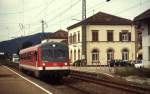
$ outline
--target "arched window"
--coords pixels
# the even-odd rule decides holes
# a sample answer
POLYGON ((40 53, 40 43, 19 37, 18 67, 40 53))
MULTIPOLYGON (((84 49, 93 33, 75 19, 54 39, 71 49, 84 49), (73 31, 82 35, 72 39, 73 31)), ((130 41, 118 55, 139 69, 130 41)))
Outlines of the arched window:
POLYGON ((76 50, 74 50, 74 61, 76 61, 76 50))
POLYGON ((92 62, 94 63, 98 63, 99 61, 99 53, 98 49, 93 49, 92 54, 92 62))
POLYGON ((122 52, 122 60, 127 61, 129 58, 129 50, 127 49, 123 49, 122 52))
POLYGON ((78 60, 80 60, 80 49, 78 49, 78 60))
POLYGON ((72 49, 70 52, 70 58, 72 62, 72 49))
POLYGON ((74 33, 73 38, 73 43, 76 43, 77 38, 75 37, 77 37, 76 34, 77 33, 74 33))
POLYGON ((69 38, 69 42, 71 45, 72 41, 72 34, 70 34, 69 38))
POLYGON ((80 32, 78 32, 78 42, 80 42, 80 32))
POLYGON ((114 59, 114 50, 112 49, 108 49, 107 52, 107 61, 110 61, 114 59))

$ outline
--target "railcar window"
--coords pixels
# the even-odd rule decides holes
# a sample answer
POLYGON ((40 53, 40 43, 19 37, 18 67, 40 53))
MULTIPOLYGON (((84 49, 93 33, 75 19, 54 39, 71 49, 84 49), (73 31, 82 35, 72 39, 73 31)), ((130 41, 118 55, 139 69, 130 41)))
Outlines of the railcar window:
POLYGON ((53 56, 53 51, 50 49, 43 49, 41 55, 42 56, 42 60, 50 59, 53 58, 54 54, 53 56))
POLYGON ((68 57, 68 51, 64 49, 42 49, 41 52, 41 60, 48 61, 66 61, 68 57))
POLYGON ((58 50, 53 51, 55 52, 54 56, 55 54, 55 58, 60 59, 65 58, 67 56, 65 54, 67 53, 63 50, 60 49, 58 50))
POLYGON ((25 53, 21 55, 20 56, 22 60, 32 60, 32 56, 31 53, 25 53))

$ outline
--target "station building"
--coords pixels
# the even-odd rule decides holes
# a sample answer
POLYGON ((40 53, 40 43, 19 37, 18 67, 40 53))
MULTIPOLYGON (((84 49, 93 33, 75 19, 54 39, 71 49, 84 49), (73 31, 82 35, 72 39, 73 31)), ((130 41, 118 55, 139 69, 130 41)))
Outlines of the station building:
POLYGON ((55 32, 53 33, 50 33, 44 36, 41 42, 41 43, 50 42, 63 42, 67 44, 68 44, 68 32, 64 30, 60 29, 55 32))
MULTIPOLYGON (((135 54, 135 29, 133 24, 131 20, 130 20, 112 15, 102 12, 100 12, 86 19, 86 43, 87 65, 108 65, 108 62, 112 60, 125 60, 123 61, 135 60, 136 55, 135 54)), ((77 60, 81 60, 83 58, 82 55, 82 21, 68 27, 68 37, 69 53, 71 61, 71 65, 72 64, 77 60)))
POLYGON ((135 22, 138 26, 141 31, 142 29, 141 33, 142 31, 142 43, 143 55, 143 59, 144 67, 146 68, 150 68, 150 9, 148 9, 148 10, 144 12, 136 17, 135 18, 134 20, 135 22))

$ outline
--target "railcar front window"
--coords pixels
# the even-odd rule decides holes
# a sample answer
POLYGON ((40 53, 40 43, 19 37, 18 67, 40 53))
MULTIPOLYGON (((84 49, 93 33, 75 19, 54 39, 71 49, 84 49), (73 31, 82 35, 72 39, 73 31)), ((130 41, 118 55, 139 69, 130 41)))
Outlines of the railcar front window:
POLYGON ((47 60, 53 58, 53 51, 50 49, 43 49, 41 53, 41 59, 43 60, 47 60))
POLYGON ((55 50, 55 54, 54 52, 55 58, 60 59, 65 59, 66 58, 65 51, 61 50, 55 50))
POLYGON ((66 53, 68 53, 67 50, 59 49, 43 49, 41 52, 41 60, 46 61, 55 61, 53 62, 57 61, 55 62, 59 61, 57 62, 61 61, 59 62, 63 61, 67 61, 68 54, 66 53))

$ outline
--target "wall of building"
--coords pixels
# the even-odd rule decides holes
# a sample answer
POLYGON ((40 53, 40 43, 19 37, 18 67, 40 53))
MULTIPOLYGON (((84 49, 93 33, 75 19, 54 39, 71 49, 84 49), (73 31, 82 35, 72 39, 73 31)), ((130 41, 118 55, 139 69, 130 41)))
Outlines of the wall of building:
POLYGON ((122 58, 122 51, 125 47, 126 48, 129 50, 129 60, 135 60, 135 43, 133 42, 129 43, 127 42, 123 43, 117 42, 110 43, 106 42, 99 42, 101 43, 93 42, 88 42, 87 47, 87 60, 89 65, 92 65, 92 50, 94 49, 98 49, 99 51, 99 60, 101 65, 107 65, 107 50, 111 48, 112 49, 114 50, 114 59, 117 60, 119 59, 120 61, 122 58))
MULTIPOLYGON (((110 48, 114 49, 114 59, 122 59, 121 53, 122 49, 126 48, 127 49, 129 50, 129 60, 135 60, 135 31, 134 26, 128 25, 88 25, 87 28, 87 61, 88 65, 92 65, 92 53, 91 53, 94 48, 98 49, 99 51, 99 60, 101 65, 107 65, 107 50, 110 48), (131 41, 129 42, 123 42, 119 41, 119 32, 123 31, 121 30, 129 30, 127 31, 131 32, 131 41), (99 37, 99 41, 97 42, 92 42, 92 30, 100 30, 98 31, 99 37), (114 34, 114 41, 112 42, 108 42, 107 39, 107 30, 113 30, 114 34)), ((72 56, 70 52, 71 61, 72 63, 77 60, 78 60, 78 50, 80 49, 80 57, 79 59, 81 59, 82 44, 81 41, 79 42, 69 44, 69 52, 73 51, 72 52, 72 56), (76 60, 74 60, 74 50, 76 50, 76 60)), ((70 36, 71 34, 73 35, 75 33, 80 32, 80 40, 82 40, 81 26, 70 30, 69 31, 68 35, 70 36)))
POLYGON ((81 44, 82 40, 82 31, 81 33, 82 27, 80 26, 78 27, 77 27, 73 29, 69 30, 68 35, 69 36, 73 35, 72 36, 76 33, 76 41, 75 43, 70 43, 69 40, 70 40, 68 37, 69 49, 69 55, 71 62, 72 65, 74 61, 81 59, 82 47, 82 42, 81 44), (80 41, 77 40, 78 38, 79 37, 80 37, 80 41), (78 36, 78 31, 80 34, 80 36, 78 36), (75 55, 74 52, 76 49, 76 53, 75 55), (80 53, 78 53, 78 50, 80 50, 80 53), (75 56, 76 55, 76 59, 74 58, 75 56), (80 55, 80 56, 77 55, 81 54, 80 55), (72 55, 71 53, 72 50, 72 55))
POLYGON ((114 59, 122 59, 122 49, 126 48, 127 49, 129 50, 129 60, 135 60, 135 31, 134 26, 128 25, 91 25, 87 27, 87 42, 88 40, 87 47, 87 58, 88 64, 92 65, 92 53, 91 53, 94 48, 98 49, 99 51, 99 60, 101 65, 107 65, 107 51, 110 47, 111 48, 114 50, 114 59), (129 30, 127 31, 131 32, 131 42, 120 42, 119 39, 119 32, 123 31, 121 30, 129 30), (98 37, 99 41, 97 42, 92 42, 92 30, 98 30, 99 38, 98 37), (114 40, 113 42, 108 42, 107 39, 107 30, 113 30, 113 34, 114 40))
POLYGON ((149 52, 149 48, 147 47, 150 47, 150 35, 148 35, 148 25, 146 24, 142 24, 142 26, 144 29, 142 33, 142 41, 143 53, 143 57, 144 67, 149 68, 150 68, 150 63, 149 56, 150 58, 149 54, 150 56, 149 52))
POLYGON ((107 36, 107 32, 105 31, 110 30, 114 30, 114 36, 115 34, 114 39, 114 41, 119 41, 119 32, 121 32, 121 30, 129 30, 127 31, 131 32, 131 36, 131 38, 132 36, 131 41, 135 41, 135 30, 134 26, 128 25, 89 25, 91 26, 87 26, 87 41, 91 41, 92 39, 92 35, 91 37, 92 32, 90 31, 95 30, 99 30, 99 34, 100 38, 99 36, 99 41, 107 41, 107 37, 105 36, 107 36), (130 31, 134 31, 132 32, 130 31))

